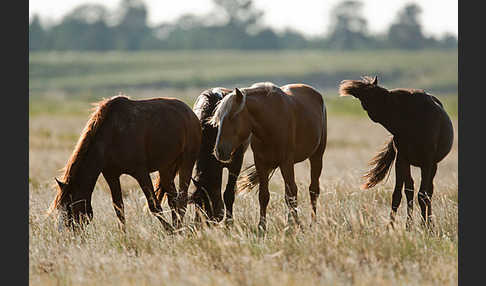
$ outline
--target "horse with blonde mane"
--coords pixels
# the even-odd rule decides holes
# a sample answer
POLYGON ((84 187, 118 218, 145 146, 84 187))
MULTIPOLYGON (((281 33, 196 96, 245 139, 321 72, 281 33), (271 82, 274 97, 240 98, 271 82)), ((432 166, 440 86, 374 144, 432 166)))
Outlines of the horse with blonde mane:
POLYGON ((160 221, 166 230, 173 230, 172 226, 164 220, 160 203, 163 195, 167 194, 169 204, 172 210, 172 219, 174 226, 179 227, 185 214, 187 203, 187 192, 190 182, 193 167, 198 155, 201 141, 201 129, 199 121, 189 106, 179 100, 170 98, 157 98, 141 100, 132 100, 124 96, 116 96, 98 103, 96 110, 92 113, 64 170, 64 174, 61 180, 56 179, 58 186, 58 192, 48 211, 59 210, 60 228, 64 225, 73 228, 88 222, 93 219, 93 210, 91 206, 91 196, 98 177, 101 173, 110 187, 114 210, 123 229, 125 224, 124 207, 119 177, 123 174, 128 174, 137 180, 146 198, 150 210, 160 221), (158 191, 156 196, 150 175, 154 170, 159 172, 158 191), (179 193, 174 186, 174 176, 179 173, 179 193))
POLYGON ((218 132, 214 152, 217 159, 223 162, 228 161, 236 150, 250 138, 250 142, 254 156, 254 166, 246 177, 250 181, 247 185, 250 189, 258 184, 260 211, 259 228, 266 231, 266 211, 270 196, 268 188, 269 175, 278 167, 281 171, 285 184, 285 200, 289 210, 288 217, 289 223, 295 222, 300 226, 297 211, 297 186, 295 182, 294 164, 309 159, 311 168, 311 181, 309 189, 313 217, 316 221, 316 203, 320 192, 319 179, 322 168, 322 161, 327 139, 327 127, 326 108, 321 94, 313 88, 304 84, 291 84, 279 87, 271 83, 257 83, 248 88, 236 89, 224 97, 217 106, 210 123, 218 128, 218 132))

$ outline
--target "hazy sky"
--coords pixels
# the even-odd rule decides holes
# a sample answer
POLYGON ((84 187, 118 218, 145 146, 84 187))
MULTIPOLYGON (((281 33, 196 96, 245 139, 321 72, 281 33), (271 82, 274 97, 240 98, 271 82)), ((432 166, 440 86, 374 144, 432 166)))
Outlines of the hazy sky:
MULTIPOLYGON (((442 35, 446 31, 458 35, 458 0, 424 0, 420 1, 400 0, 365 0, 363 13, 368 21, 368 28, 372 33, 383 32, 395 18, 398 10, 402 9, 407 3, 415 2, 422 8, 421 21, 426 34, 442 35)), ((300 0, 296 1, 284 0, 254 0, 254 5, 265 12, 264 19, 265 24, 277 30, 281 30, 287 27, 300 31, 308 35, 314 35, 321 34, 327 31, 330 10, 342 0, 300 0)), ((185 13, 204 14, 211 12, 215 7, 212 0, 144 0, 148 9, 149 25, 158 24, 175 20, 180 15, 185 13)), ((115 9, 119 4, 121 0, 67 0, 59 1, 29 0, 29 17, 35 13, 51 21, 58 21, 64 15, 80 4, 91 3, 103 4, 109 9, 115 9)))

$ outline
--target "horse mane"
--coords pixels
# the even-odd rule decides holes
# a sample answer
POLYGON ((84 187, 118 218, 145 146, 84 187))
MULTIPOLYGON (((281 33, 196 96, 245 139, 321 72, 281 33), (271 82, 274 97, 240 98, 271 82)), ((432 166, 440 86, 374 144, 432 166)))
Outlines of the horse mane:
POLYGON ((247 95, 258 93, 262 93, 261 92, 262 87, 267 93, 265 94, 268 95, 272 93, 276 93, 280 92, 284 93, 279 86, 278 86, 271 82, 260 82, 252 84, 249 88, 244 88, 243 90, 245 91, 247 95))
POLYGON ((387 90, 388 95, 393 97, 397 100, 399 99, 408 100, 412 100, 420 97, 429 96, 434 101, 442 107, 442 103, 435 97, 422 89, 413 89, 399 88, 388 90, 380 86, 373 84, 373 78, 368 76, 364 76, 361 80, 345 80, 341 81, 339 88, 339 92, 340 96, 346 96, 350 95, 357 96, 361 93, 372 90, 379 91, 387 90))
POLYGON ((227 94, 231 92, 231 90, 223 87, 215 87, 217 88, 208 89, 204 90, 197 98, 193 107, 193 110, 201 122, 204 120, 209 120, 218 102, 227 94))
MULTIPOLYGON (((111 108, 110 107, 116 102, 128 100, 128 96, 120 95, 105 99, 93 104, 94 106, 93 111, 78 140, 73 152, 65 166, 61 171, 63 172, 62 179, 61 181, 66 184, 70 184, 69 183, 78 171, 84 158, 93 142, 95 137, 103 122, 106 118, 111 108)), ((65 196, 66 190, 67 188, 62 188, 58 187, 58 192, 47 213, 49 213, 58 208, 62 200, 65 196)))
POLYGON ((214 110, 213 115, 209 118, 208 122, 210 125, 215 127, 219 125, 222 120, 231 110, 233 106, 234 100, 236 93, 232 92, 225 97, 224 96, 222 100, 218 102, 214 110))
MULTIPOLYGON (((213 126, 218 126, 224 117, 231 112, 234 104, 234 99, 236 94, 233 90, 231 93, 227 95, 220 101, 218 103, 214 111, 213 115, 208 122, 213 126)), ((275 93, 286 94, 278 86, 270 82, 258 82, 249 87, 241 89, 241 92, 246 96, 258 94, 259 96, 263 91, 268 97, 271 93, 275 93)), ((233 113, 236 114, 244 108, 240 108, 233 113)))
POLYGON ((374 79, 368 76, 364 76, 363 75, 362 80, 345 80, 341 81, 339 88, 339 95, 342 96, 347 96, 349 95, 356 96, 364 91, 376 88, 378 88, 382 89, 383 88, 376 85, 372 83, 374 79))

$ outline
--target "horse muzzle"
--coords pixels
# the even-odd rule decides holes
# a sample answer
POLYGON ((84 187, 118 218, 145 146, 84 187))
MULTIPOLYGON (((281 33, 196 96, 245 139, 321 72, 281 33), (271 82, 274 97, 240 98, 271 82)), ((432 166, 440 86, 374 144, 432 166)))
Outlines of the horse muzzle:
POLYGON ((230 146, 221 144, 216 148, 215 149, 215 158, 224 163, 228 163, 231 159, 232 150, 230 146))

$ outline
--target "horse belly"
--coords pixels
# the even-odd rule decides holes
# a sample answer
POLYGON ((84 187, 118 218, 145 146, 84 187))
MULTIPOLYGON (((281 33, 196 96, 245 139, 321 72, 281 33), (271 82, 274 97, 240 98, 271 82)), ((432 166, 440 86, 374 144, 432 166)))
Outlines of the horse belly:
POLYGON ((184 152, 185 140, 183 132, 179 128, 179 130, 170 127, 162 132, 154 134, 146 144, 146 149, 145 150, 147 163, 150 169, 155 170, 174 164, 184 152))

